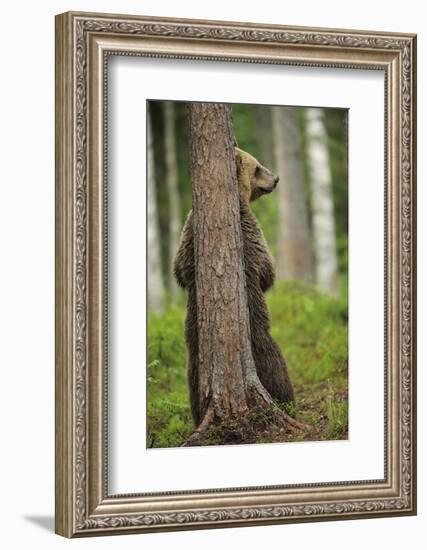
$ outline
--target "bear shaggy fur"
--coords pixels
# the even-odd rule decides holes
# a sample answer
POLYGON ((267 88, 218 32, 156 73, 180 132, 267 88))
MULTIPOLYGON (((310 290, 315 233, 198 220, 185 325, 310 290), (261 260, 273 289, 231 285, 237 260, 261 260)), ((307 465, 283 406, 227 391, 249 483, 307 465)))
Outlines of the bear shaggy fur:
MULTIPOLYGON (((262 384, 274 399, 285 404, 294 402, 293 388, 289 378, 286 363, 277 345, 270 335, 270 320, 263 293, 273 285, 275 277, 274 264, 262 231, 255 216, 251 210, 250 203, 265 194, 273 191, 280 179, 248 153, 235 148, 240 198, 240 213, 249 310, 252 352, 258 376, 262 384)), ((188 377, 191 408, 194 423, 197 427, 201 421, 198 390, 198 352, 197 311, 193 233, 193 216, 190 210, 184 226, 179 247, 174 262, 174 273, 179 285, 188 291, 187 312, 185 331, 188 354, 188 377)))

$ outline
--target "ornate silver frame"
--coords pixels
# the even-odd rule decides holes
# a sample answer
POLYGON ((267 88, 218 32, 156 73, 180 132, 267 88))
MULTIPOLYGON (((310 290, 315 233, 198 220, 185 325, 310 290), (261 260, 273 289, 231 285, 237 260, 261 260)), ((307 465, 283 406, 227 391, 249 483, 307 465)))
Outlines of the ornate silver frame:
POLYGON ((410 34, 301 28, 229 22, 185 20, 84 13, 66 13, 56 17, 56 507, 56 532, 67 537, 232 526, 416 514, 416 432, 415 413, 416 311, 415 124, 416 102, 416 36, 410 34), (385 478, 380 480, 224 490, 120 495, 108 495, 106 480, 105 303, 104 273, 105 251, 105 174, 106 61, 107 55, 133 55, 253 63, 294 64, 303 66, 361 68, 385 71, 386 258, 386 366, 385 478))

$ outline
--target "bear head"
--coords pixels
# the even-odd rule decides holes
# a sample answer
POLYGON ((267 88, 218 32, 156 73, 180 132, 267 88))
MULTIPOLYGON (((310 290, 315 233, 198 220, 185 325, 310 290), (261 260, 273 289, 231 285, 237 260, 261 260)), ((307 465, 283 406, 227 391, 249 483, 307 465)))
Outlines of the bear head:
POLYGON ((272 192, 276 187, 280 177, 277 176, 261 164, 250 154, 236 147, 235 147, 237 170, 237 174, 241 199, 248 203, 257 199, 261 196, 272 192))

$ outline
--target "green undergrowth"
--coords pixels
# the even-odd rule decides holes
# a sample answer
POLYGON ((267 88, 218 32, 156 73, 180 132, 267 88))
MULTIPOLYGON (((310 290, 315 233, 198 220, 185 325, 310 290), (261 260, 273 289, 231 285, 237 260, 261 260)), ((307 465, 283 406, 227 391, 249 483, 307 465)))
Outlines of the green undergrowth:
MULTIPOLYGON (((266 295, 272 323, 271 332, 286 358, 290 375, 295 388, 296 404, 288 413, 297 417, 312 427, 309 431, 282 435, 273 431, 270 436, 264 431, 256 441, 260 442, 346 439, 348 435, 348 307, 346 294, 341 292, 341 298, 332 298, 321 293, 313 287, 299 282, 288 282, 275 285, 275 289, 266 295)), ((186 350, 184 334, 185 306, 170 306, 160 315, 149 314, 148 331, 148 399, 147 412, 148 416, 147 447, 174 447, 182 445, 193 430, 189 405, 186 371, 186 350)), ((345 280, 342 288, 346 288, 345 280)))

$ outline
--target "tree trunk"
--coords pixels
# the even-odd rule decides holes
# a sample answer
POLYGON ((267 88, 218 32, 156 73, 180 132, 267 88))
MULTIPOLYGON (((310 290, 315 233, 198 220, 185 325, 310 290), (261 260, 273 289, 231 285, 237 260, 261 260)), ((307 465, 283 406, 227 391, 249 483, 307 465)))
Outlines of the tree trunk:
POLYGON ((199 427, 190 438, 189 444, 194 444, 212 424, 225 424, 244 418, 250 409, 259 407, 276 409, 283 420, 288 417, 278 409, 258 378, 251 348, 250 329, 243 255, 243 245, 240 221, 240 208, 230 108, 222 104, 193 103, 189 105, 190 150, 193 191, 193 219, 199 365, 198 381, 199 399, 202 420, 199 427))
POLYGON ((301 140, 297 109, 293 107, 272 107, 271 111, 273 124, 274 148, 276 163, 276 171, 280 178, 278 188, 279 200, 279 225, 277 249, 277 275, 279 279, 298 279, 310 282, 312 275, 312 268, 309 231, 305 192, 301 151, 301 140))
POLYGON ((269 108, 265 106, 256 105, 252 108, 254 109, 256 128, 256 138, 257 148, 259 152, 259 158, 264 166, 266 166, 273 170, 277 172, 277 167, 274 161, 273 147, 272 122, 271 118, 269 115, 269 108))
POLYGON ((314 239, 314 249, 316 282, 323 291, 332 295, 336 293, 337 287, 337 259, 335 226, 331 169, 326 130, 324 120, 324 114, 322 108, 307 108, 306 113, 306 125, 308 156, 311 190, 312 220, 314 239))
POLYGON ((148 154, 147 158, 148 164, 147 170, 148 188, 147 221, 147 230, 148 264, 147 268, 148 308, 157 313, 162 311, 164 306, 164 288, 162 276, 159 233, 158 218, 156 195, 155 170, 154 153, 151 123, 150 110, 148 107, 147 112, 147 132, 148 144, 147 142, 148 154))
MULTIPOLYGON (((172 267, 175 253, 178 247, 180 234, 180 200, 178 188, 178 172, 176 146, 175 123, 175 114, 174 103, 169 101, 164 101, 165 154, 166 174, 169 202, 169 258, 170 260, 169 265, 172 267)), ((171 268, 169 269, 170 277, 170 289, 172 302, 176 301, 178 287, 171 268)))

